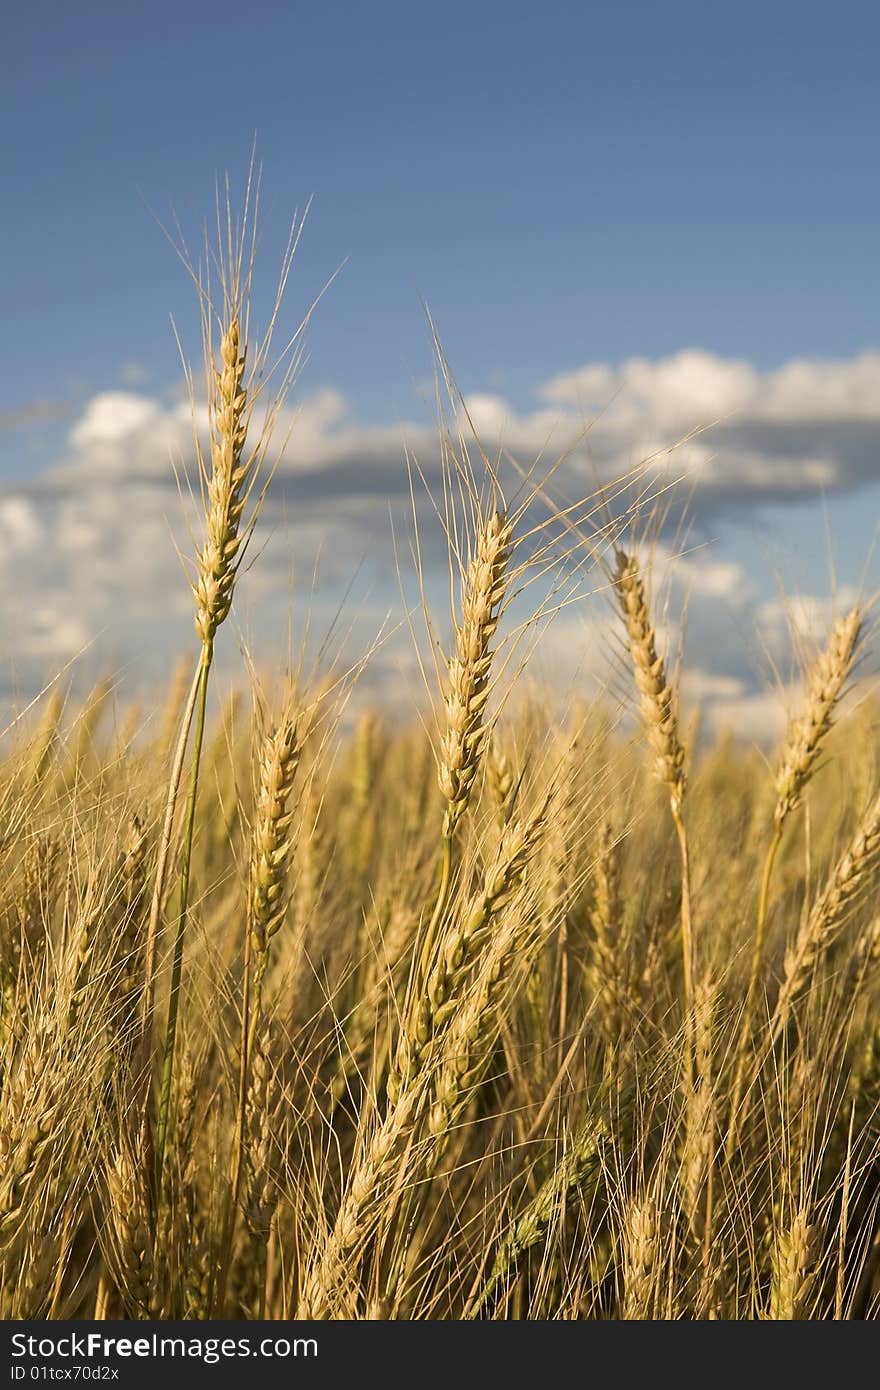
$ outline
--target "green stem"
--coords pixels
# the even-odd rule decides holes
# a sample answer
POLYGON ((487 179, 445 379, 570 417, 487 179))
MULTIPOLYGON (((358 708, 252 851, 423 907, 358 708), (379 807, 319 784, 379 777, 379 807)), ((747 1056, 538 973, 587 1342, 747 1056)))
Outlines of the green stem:
POLYGON ((156 1181, 158 1193, 162 1191, 165 1146, 167 1134, 182 971, 183 951, 187 919, 190 875, 200 761, 205 728, 207 689, 213 654, 213 643, 207 641, 203 647, 198 689, 195 735, 188 796, 185 814, 177 929, 174 947, 162 1070, 156 1148, 156 1181))

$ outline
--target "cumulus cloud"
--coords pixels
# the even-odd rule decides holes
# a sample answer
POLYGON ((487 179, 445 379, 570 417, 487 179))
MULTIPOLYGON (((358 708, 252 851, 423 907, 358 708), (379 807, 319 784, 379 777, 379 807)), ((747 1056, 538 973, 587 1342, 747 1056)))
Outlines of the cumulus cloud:
MULTIPOLYGON (((746 362, 691 349, 659 361, 632 359, 619 366, 591 363, 538 385, 531 406, 516 408, 501 395, 485 393, 467 398, 468 415, 488 453, 510 453, 522 466, 567 455, 553 482, 566 498, 587 495, 598 477, 615 477, 643 459, 655 478, 681 477, 695 524, 753 514, 769 503, 850 490, 880 480, 880 352, 836 362, 794 361, 762 373, 746 362)), ((193 411, 187 401, 148 394, 129 372, 125 388, 96 394, 81 410, 53 467, 0 496, 0 644, 17 657, 16 681, 25 688, 90 643, 105 662, 153 670, 190 637, 191 603, 177 557, 194 551, 186 525, 199 526, 185 483, 194 479, 193 411)), ((439 496, 441 457, 435 424, 427 417, 385 426, 360 424, 341 393, 327 389, 306 396, 277 422, 277 439, 288 439, 253 543, 258 562, 243 580, 238 616, 248 631, 285 631, 291 588, 329 622, 342 602, 354 574, 355 628, 370 639, 388 612, 401 616, 392 533, 403 538, 410 511, 409 455, 439 496)), ((666 541, 655 556, 660 581, 669 573, 679 608, 688 594, 689 689, 723 718, 737 711, 754 728, 772 723, 739 629, 758 626, 758 645, 776 663, 790 653, 790 627, 813 641, 831 617, 827 605, 808 597, 792 610, 761 595, 730 547, 676 556, 666 541)), ((605 607, 598 615, 581 608, 553 627, 539 658, 545 670, 566 668, 574 680, 598 673, 612 640, 605 607)), ((420 502, 420 531, 427 583, 441 593, 445 542, 427 501, 420 502)), ((376 669, 399 669, 405 659, 388 648, 376 669)), ((196 424, 204 429, 204 411, 196 409, 196 424)))
POLYGON ((774 370, 761 373, 745 360, 727 359, 705 351, 690 349, 657 361, 633 357, 617 368, 595 363, 553 378, 537 392, 543 400, 576 406, 590 413, 606 409, 613 396, 615 400, 606 417, 620 428, 645 415, 672 430, 701 426, 713 419, 736 413, 757 420, 774 420, 791 423, 836 420, 880 420, 880 403, 876 394, 880 379, 880 352, 870 351, 846 360, 795 359, 774 370))
POLYGON ((610 467, 625 448, 655 455, 667 471, 685 472, 693 487, 693 504, 697 514, 747 509, 775 500, 803 499, 824 492, 846 491, 880 479, 880 352, 866 352, 849 360, 793 360, 774 370, 759 372, 747 361, 726 359, 704 351, 688 350, 659 361, 634 358, 615 368, 596 363, 556 377, 539 389, 539 398, 567 412, 574 410, 595 421, 589 437, 600 460, 610 467), (688 442, 678 455, 667 446, 685 438, 688 442))
MULTIPOLYGON (((533 409, 517 409, 502 396, 484 393, 467 397, 469 418, 488 450, 507 449, 524 466, 538 456, 568 455, 560 477, 568 487, 589 487, 596 476, 615 477, 645 459, 652 469, 687 478, 694 515, 849 489, 880 479, 880 353, 869 352, 847 361, 793 361, 763 374, 747 363, 692 349, 658 361, 631 359, 618 367, 592 363, 537 386, 533 409)), ((281 464, 279 479, 296 479, 298 502, 396 496, 408 491, 403 449, 409 448, 429 476, 436 476, 439 459, 435 427, 426 419, 389 426, 361 426, 338 391, 327 389, 306 397, 297 410, 285 413, 278 422, 278 435, 289 436, 281 464)), ((89 474, 167 478, 169 454, 185 461, 192 454, 190 406, 185 402, 170 403, 130 391, 111 391, 93 397, 69 433, 70 453, 60 474, 81 479, 89 474)))

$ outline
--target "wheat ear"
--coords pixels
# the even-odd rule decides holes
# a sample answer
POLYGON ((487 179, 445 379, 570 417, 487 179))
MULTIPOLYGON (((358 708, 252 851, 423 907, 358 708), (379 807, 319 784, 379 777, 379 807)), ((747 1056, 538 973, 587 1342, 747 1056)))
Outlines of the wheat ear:
POLYGON ((507 569, 512 549, 512 526, 503 510, 493 510, 477 536, 475 550, 464 577, 460 618, 456 621, 455 650, 448 663, 444 701, 445 726, 438 753, 438 783, 445 802, 442 828, 440 882, 432 916, 422 942, 421 973, 417 977, 417 988, 424 983, 434 942, 446 905, 451 882, 453 846, 459 823, 468 806, 486 741, 485 708, 490 692, 490 679, 493 654, 491 643, 496 632, 506 592, 507 569))
MULTIPOLYGON (((243 1172, 252 1170, 249 1142, 256 1132, 253 1118, 262 1116, 266 1106, 249 1094, 251 1059, 255 1052, 262 1007, 262 990, 271 940, 282 926, 288 905, 287 867, 291 847, 290 830, 294 810, 289 804, 302 751, 303 722, 288 704, 277 725, 264 736, 259 756, 256 803, 250 858, 248 893, 248 918, 245 935, 238 1092, 233 1165, 223 1239, 217 1298, 218 1305, 222 1308, 243 1172)), ((263 1072, 259 1080, 263 1101, 267 1093, 266 1057, 262 1056, 263 1072)), ((262 1146, 265 1136, 259 1135, 258 1142, 262 1146)))
POLYGON ((636 1003, 629 985, 628 975, 621 947, 622 914, 620 894, 620 845, 609 822, 604 822, 599 831, 593 878, 593 898, 589 911, 592 936, 590 956, 586 964, 587 980, 599 1005, 602 1028, 609 1042, 613 1042, 619 1037, 623 1020, 631 1015, 636 1003))
POLYGON ((200 760, 204 736, 207 692, 216 632, 229 613, 239 561, 242 515, 249 491, 252 461, 244 459, 248 414, 248 394, 243 383, 247 350, 239 327, 242 309, 240 287, 235 281, 227 308, 227 320, 220 344, 221 368, 210 362, 213 387, 210 397, 211 429, 211 472, 207 482, 207 505, 204 542, 197 558, 197 582, 192 586, 196 602, 195 625, 201 644, 190 782, 184 821, 179 898, 165 1036, 156 1149, 156 1159, 160 1185, 168 1123, 185 937, 188 915, 189 885, 200 760))
POLYGON ((809 677, 807 702, 803 713, 792 724, 775 779, 777 798, 774 817, 775 824, 782 824, 790 813, 800 804, 805 788, 811 777, 824 740, 830 729, 834 712, 854 663, 864 620, 862 609, 856 605, 846 616, 838 619, 834 626, 827 647, 820 655, 809 677))
POLYGON ((122 920, 116 943, 116 958, 119 969, 119 1033, 125 1049, 129 1052, 135 1041, 134 1033, 141 982, 143 910, 146 887, 146 859, 147 837, 141 818, 133 813, 128 823, 126 844, 121 867, 122 889, 122 920))
POLYGON ((153 1247, 150 1225, 148 1200, 143 1184, 143 1174, 127 1144, 123 1142, 109 1165, 106 1176, 109 1201, 109 1220, 104 1238, 105 1256, 128 1315, 136 1317, 149 1317, 155 1295, 153 1247))
POLYGON ((786 952, 783 977, 770 1025, 771 1045, 775 1043, 789 1019, 793 1007, 810 977, 817 961, 829 948, 862 892, 867 886, 880 853, 880 797, 878 795, 864 817, 849 845, 839 860, 819 898, 802 924, 793 943, 786 952))
POLYGON ((488 696, 492 658, 491 641, 495 634, 505 593, 506 573, 511 550, 512 528, 504 513, 496 510, 488 519, 478 537, 474 556, 469 565, 464 585, 461 617, 457 625, 455 651, 449 663, 445 701, 446 728, 440 751, 438 778, 441 791, 446 801, 443 826, 443 837, 452 838, 468 804, 486 736, 484 713, 488 696))
POLYGON ((438 1111, 431 1124, 430 1103, 454 1106, 467 1083, 469 1047, 478 1034, 480 1021, 494 1001, 498 982, 493 961, 482 972, 473 991, 466 990, 471 972, 490 939, 499 913, 508 905, 522 883, 524 872, 537 844, 546 815, 545 805, 529 827, 511 826, 480 887, 463 912, 460 926, 452 927, 438 948, 436 968, 428 972, 429 986, 419 1008, 405 1021, 394 1063, 390 1071, 385 1112, 352 1168, 334 1227, 308 1275, 301 1295, 299 1317, 325 1317, 343 1295, 354 1253, 372 1236, 397 1172, 401 1150, 419 1115, 427 1104, 432 1149, 437 1142, 438 1111), (464 1047, 444 1048, 458 1022, 465 1031, 464 1047))
POLYGON ((52 763, 64 701, 60 691, 55 687, 48 697, 31 745, 30 754, 30 778, 32 787, 36 789, 41 785, 52 763))
POLYGON ((259 761, 256 806, 250 858, 248 922, 245 945, 245 990, 253 974, 253 1000, 244 1002, 240 1100, 246 1092, 248 1053, 259 1020, 262 1004, 262 985, 268 961, 269 944, 283 923, 288 905, 288 863, 291 847, 290 831, 293 818, 293 808, 290 802, 303 745, 303 721, 289 708, 263 740, 259 761))
POLYGON ((271 1171, 272 1148, 279 1130, 280 1099, 274 1071, 261 1028, 252 1045, 251 1064, 252 1083, 248 1091, 247 1114, 246 1174, 243 1202, 244 1218, 256 1249, 256 1269, 259 1305, 257 1316, 262 1319, 265 1315, 266 1277, 266 1253, 272 1220, 278 1201, 278 1190, 271 1171))
POLYGON ((767 1318, 774 1320, 802 1320, 809 1315, 809 1300, 816 1277, 817 1252, 820 1244, 818 1228, 810 1224, 808 1213, 803 1209, 799 1209, 788 1227, 778 1232, 774 1240, 771 1255, 771 1274, 770 1297, 767 1318))
POLYGON ((428 1126, 434 1140, 428 1168, 436 1167, 450 1134, 480 1080, 497 1038, 500 1005, 518 978, 522 976, 553 924, 552 920, 542 924, 543 930, 535 930, 513 906, 521 893, 529 865, 539 852, 547 824, 549 802, 545 802, 527 824, 507 826, 495 865, 486 878, 478 899, 471 904, 458 930, 451 928, 441 944, 440 960, 429 978, 428 993, 432 1035, 437 1038, 434 1095, 428 1126))
POLYGON ((594 1190, 600 1178, 604 1162, 612 1144, 612 1132, 604 1117, 597 1111, 587 1115, 570 1139, 553 1169, 532 1198, 525 1204, 498 1246, 488 1277, 472 1298, 465 1313, 466 1318, 477 1318, 497 1291, 511 1280, 523 1255, 530 1249, 544 1241, 551 1224, 567 1209, 569 1202, 576 1193, 588 1194, 594 1190))
POLYGON ((836 622, 826 648, 819 657, 809 676, 807 701, 803 712, 791 724, 775 778, 776 796, 773 831, 763 869, 756 926, 756 934, 747 995, 746 1015, 750 1015, 761 969, 771 877, 784 826, 789 816, 801 803, 805 789, 812 776, 825 738, 831 726, 833 715, 853 666, 863 625, 863 611, 857 606, 836 622))
POLYGON ((461 1006, 461 999, 471 973, 490 940, 499 915, 520 889, 528 863, 536 852, 546 820, 546 804, 530 822, 511 822, 504 830, 495 855, 488 865, 478 889, 446 928, 428 965, 424 990, 401 1033, 397 1051, 388 1079, 388 1098, 393 1105, 423 1070, 427 1059, 436 1048, 438 1040, 461 1006))
POLYGON ((0 1252, 7 1251, 18 1238, 39 1185, 44 1178, 62 1129, 63 1071, 51 1032, 38 1024, 29 1032, 24 1050, 14 1069, 6 1075, 0 1100, 0 1252))
POLYGON ((800 805, 805 790, 813 774, 825 737, 830 729, 834 712, 853 667, 864 622, 863 610, 858 605, 835 623, 828 644, 817 660, 809 676, 807 701, 801 714, 791 723, 775 777, 776 799, 773 828, 762 871, 751 964, 737 1051, 737 1066, 732 1089, 731 1116, 726 1142, 726 1151, 729 1158, 735 1143, 740 1122, 740 1103, 747 1064, 747 1052, 763 959, 772 875, 784 828, 790 814, 800 805))
MULTIPOLYGON (((683 803, 686 785, 683 747, 680 741, 675 693, 667 677, 663 658, 658 654, 655 631, 637 558, 617 549, 614 582, 625 627, 642 717, 654 757, 655 776, 667 788, 672 816, 678 837, 681 863, 681 937, 684 992, 684 1010, 689 1029, 693 1003, 694 951, 691 911, 688 846, 683 813, 683 803)), ((688 1066, 691 1059, 688 1046, 688 1066)))
POLYGON ((496 809, 499 825, 503 828, 509 816, 512 799, 516 784, 515 772, 511 759, 494 735, 489 744, 486 766, 486 779, 491 799, 496 809))
POLYGON ((624 1295, 621 1317, 626 1320, 651 1320, 654 1315, 658 1268, 662 1256, 660 1242, 659 1215, 656 1203, 650 1196, 642 1200, 631 1202, 626 1213, 624 1236, 624 1295))

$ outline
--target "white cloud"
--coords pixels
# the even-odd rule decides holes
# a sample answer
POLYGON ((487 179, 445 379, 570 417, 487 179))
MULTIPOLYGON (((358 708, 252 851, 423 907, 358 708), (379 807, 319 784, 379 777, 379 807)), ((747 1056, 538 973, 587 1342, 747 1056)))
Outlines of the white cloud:
MULTIPOLYGON (((466 398, 471 419, 487 450, 508 449, 524 466, 540 455, 571 454, 558 479, 569 489, 590 487, 595 476, 617 476, 646 458, 655 474, 686 477, 695 512, 755 505, 781 497, 806 497, 880 480, 880 353, 867 353, 844 362, 796 361, 762 374, 746 362, 691 349, 658 361, 631 359, 617 368, 593 363, 538 386, 536 408, 518 411, 502 395, 483 393, 466 398)), ((434 477, 439 462, 435 426, 426 420, 383 426, 361 426, 340 393, 329 388, 303 398, 297 409, 278 418, 276 440, 287 439, 280 473, 299 476, 307 499, 407 492, 405 446, 434 477)), ((63 475, 144 473, 159 479, 169 477, 169 457, 192 460, 192 420, 188 402, 170 402, 128 390, 95 395, 72 428, 63 475)))
POLYGON ((70 442, 76 450, 87 451, 92 447, 123 440, 132 435, 153 427, 162 416, 161 406, 157 401, 146 397, 123 392, 108 392, 97 395, 89 402, 85 410, 70 432, 70 442))
POLYGON ((786 702, 781 693, 774 690, 739 695, 733 694, 706 701, 703 707, 706 711, 709 726, 716 735, 731 731, 744 741, 764 745, 777 743, 783 735, 787 724, 786 702))
POLYGON ((848 612, 860 597, 858 591, 852 586, 844 585, 832 596, 823 597, 809 594, 797 594, 765 600, 757 606, 756 618, 771 653, 787 653, 793 645, 801 658, 807 660, 824 641, 832 625, 840 614, 848 612))
POLYGON ((35 507, 27 498, 15 496, 0 500, 0 533, 3 537, 3 544, 8 553, 16 555, 27 555, 37 548, 43 535, 43 529, 35 507))
POLYGON ((764 419, 784 422, 855 421, 880 421, 880 352, 869 351, 849 360, 795 360, 766 375, 760 383, 755 414, 764 419))
POLYGON ((880 420, 880 352, 869 351, 847 360, 795 359, 774 370, 759 373, 747 361, 724 358, 704 350, 688 349, 662 360, 628 359, 619 368, 593 363, 551 379, 538 392, 545 401, 578 408, 591 415, 601 411, 608 427, 629 428, 633 421, 650 419, 665 427, 683 429, 701 427, 734 414, 749 419, 796 423, 836 420, 880 420))
MULTIPOLYGON (((612 477, 653 452, 656 477, 685 475, 690 510, 696 519, 857 486, 880 479, 880 352, 840 362, 795 361, 763 374, 745 362, 691 349, 656 363, 637 358, 616 367, 598 362, 558 376, 537 389, 534 408, 516 410, 500 393, 469 396, 468 411, 488 453, 507 448, 523 466, 573 450, 556 479, 569 498, 590 491, 595 476, 612 477), (675 451, 674 440, 713 421, 722 422, 675 451)), ((0 644, 22 658, 34 682, 92 641, 106 664, 130 661, 143 671, 160 666, 191 633, 191 601, 174 548, 193 554, 171 460, 191 476, 195 457, 190 404, 131 389, 102 392, 87 402, 69 433, 66 450, 52 470, 0 500, 0 644)), ((401 617, 389 508, 400 543, 410 507, 407 450, 440 496, 440 453, 432 421, 364 427, 339 392, 328 389, 309 395, 278 421, 277 440, 290 436, 254 542, 255 568, 243 577, 237 609, 242 626, 285 633, 291 578, 299 606, 310 598, 317 556, 316 624, 332 619, 354 572, 362 567, 353 598, 355 635, 372 639, 386 609, 401 617)), ((687 603, 687 697, 705 704, 716 726, 729 719, 764 732, 774 725, 777 697, 765 695, 749 662, 762 647, 780 664, 791 654, 790 618, 797 642, 820 641, 833 615, 828 602, 807 595, 789 611, 777 600, 761 601, 755 579, 730 553, 704 548, 677 557, 665 541, 655 555, 657 588, 672 592, 670 648, 678 650, 674 615, 687 603), (748 654, 738 628, 754 630, 759 632, 748 654)), ((608 598, 597 597, 553 623, 538 654, 537 669, 577 680, 604 680, 614 643, 608 598)), ((427 582, 440 592, 445 545, 429 505, 419 517, 427 582)), ((403 649, 383 654, 381 670, 397 669, 403 649)))
POLYGON ((687 350, 657 362, 639 358, 629 359, 617 371, 601 364, 590 364, 576 371, 553 378, 539 392, 546 401, 579 408, 590 414, 603 411, 603 421, 608 427, 629 428, 637 422, 650 420, 656 427, 672 430, 703 426, 718 418, 743 409, 754 399, 758 377, 747 362, 726 360, 704 351, 687 350))
POLYGON ((722 675, 696 667, 687 667, 682 674, 682 693, 685 700, 692 704, 703 706, 708 702, 717 704, 731 703, 742 699, 745 695, 746 688, 743 680, 737 677, 722 675))

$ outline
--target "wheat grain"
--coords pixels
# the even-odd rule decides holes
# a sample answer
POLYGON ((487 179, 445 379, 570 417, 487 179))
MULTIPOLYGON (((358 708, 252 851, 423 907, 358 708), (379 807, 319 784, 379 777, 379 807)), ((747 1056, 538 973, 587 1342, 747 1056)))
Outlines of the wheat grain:
POLYGON ((809 676, 806 705, 802 713, 791 725, 775 779, 777 797, 774 815, 775 822, 779 827, 800 803, 831 725, 834 711, 853 667, 863 626, 863 611, 856 605, 848 614, 836 621, 826 648, 819 656, 809 676))
POLYGON ((777 1233, 772 1249, 770 1298, 767 1317, 774 1320, 799 1320, 808 1315, 810 1297, 816 1274, 816 1251, 818 1232, 810 1223, 808 1212, 802 1208, 796 1212, 789 1226, 777 1233))
POLYGON ((786 1025, 796 1001, 808 982, 818 960, 826 952, 845 922, 859 896, 867 887, 880 850, 880 796, 867 812, 810 913, 806 917, 785 956, 784 974, 770 1026, 771 1037, 775 1040, 786 1025))
POLYGON ((294 713, 287 713, 265 738, 260 755, 256 814, 252 845, 250 878, 251 888, 251 918, 250 929, 253 948, 260 957, 264 957, 269 942, 282 925, 287 908, 287 865, 291 844, 289 834, 293 811, 288 805, 302 749, 301 725, 294 713))
POLYGON ((515 774, 511 759, 500 744, 497 736, 493 736, 489 744, 486 766, 486 777, 491 798, 496 809, 499 823, 502 827, 507 820, 515 787, 515 774))
POLYGON ((653 1318, 657 1290, 658 1268, 660 1261, 660 1223, 656 1202, 649 1196, 642 1200, 631 1202, 627 1211, 624 1224, 624 1268, 623 1279, 624 1289, 622 1317, 627 1320, 644 1320, 653 1318))
POLYGON ((521 887, 527 866, 537 850, 546 821, 547 807, 546 802, 529 822, 514 822, 505 827, 496 854, 488 866, 479 889, 449 925, 438 943, 428 970, 424 992, 414 1001, 402 1032, 388 1083, 389 1099, 393 1105, 422 1068, 439 1035, 456 1013, 470 973, 490 938, 497 918, 521 887))
POLYGON ((625 626, 643 721, 654 755, 655 775, 668 789, 674 814, 680 814, 685 791, 684 750, 679 737, 678 720, 674 691, 667 678, 663 660, 658 654, 654 628, 637 559, 618 549, 614 581, 625 626))
POLYGON ((589 916, 593 932, 586 969, 587 977, 592 992, 599 1004, 602 1027, 608 1040, 613 1041, 619 1037, 624 1020, 636 1005, 630 985, 626 959, 623 953, 620 887, 620 846, 608 821, 601 825, 596 850, 592 900, 589 916))
POLYGON ((143 1190, 140 1170, 128 1145, 123 1141, 108 1165, 106 1177, 108 1194, 109 1216, 105 1229, 105 1254, 127 1313, 135 1317, 150 1316, 155 1296, 152 1235, 150 1229, 147 1201, 143 1190))
POLYGON ((448 664, 445 700, 445 732, 441 742, 438 773, 439 786, 446 803, 443 824, 443 838, 452 839, 468 805, 486 737, 485 708, 489 694, 492 657, 491 642, 495 634, 505 593, 506 573, 512 545, 512 527, 503 512, 496 511, 489 517, 478 536, 474 554, 464 579, 461 614, 456 626, 455 652, 448 664))
MULTIPOLYGON (((667 788, 672 816, 679 842, 681 869, 681 932, 685 1028, 690 1029, 693 1005, 694 949, 690 893, 689 853, 683 811, 685 790, 684 751, 679 735, 677 704, 673 688, 667 677, 663 660, 658 653, 655 631, 637 559, 618 548, 613 579, 625 627, 642 717, 654 755, 655 776, 667 788)), ((685 1048, 688 1073, 692 1064, 690 1045, 685 1048)))

